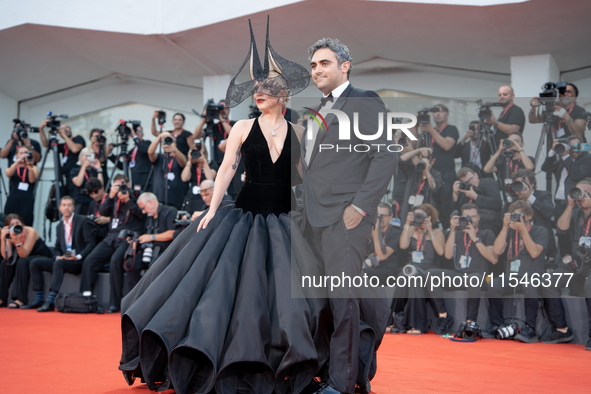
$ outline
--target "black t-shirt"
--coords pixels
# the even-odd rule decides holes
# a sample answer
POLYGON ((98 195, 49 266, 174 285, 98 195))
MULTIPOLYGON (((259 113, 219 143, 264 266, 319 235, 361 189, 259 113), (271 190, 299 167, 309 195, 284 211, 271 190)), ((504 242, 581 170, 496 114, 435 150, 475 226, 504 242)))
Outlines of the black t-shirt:
MULTIPOLYGON (((525 115, 523 110, 518 106, 514 104, 505 111, 507 112, 501 112, 501 114, 498 118, 498 122, 511 125, 518 125, 519 127, 518 133, 523 133, 525 122, 525 115)), ((502 132, 497 129, 494 135, 496 143, 496 147, 498 148, 501 139, 505 139, 509 136, 502 132)))
MULTIPOLYGON (((7 167, 7 169, 11 165, 16 161, 16 157, 15 156, 20 145, 25 146, 19 142, 14 142, 11 148, 7 157, 8 162, 7 167)), ((31 143, 34 150, 38 152, 41 156, 41 147, 40 143, 32 139, 31 138, 31 143)), ((7 143, 10 142, 10 138, 7 142, 7 143)))
POLYGON ((192 138, 192 133, 186 130, 184 130, 177 136, 176 137, 172 130, 168 132, 175 138, 177 147, 186 157, 188 157, 188 153, 190 149, 190 147, 188 143, 188 139, 192 138))
MULTIPOLYGON (((390 257, 383 261, 380 261, 380 266, 392 266, 396 265, 398 261, 397 254, 400 236, 401 232, 400 228, 397 228, 390 225, 383 236, 385 235, 384 241, 386 246, 392 248, 394 251, 390 257)), ((371 236, 368 245, 366 249, 367 255, 375 252, 374 245, 373 236, 371 236)))
MULTIPOLYGON (((527 273, 531 274, 536 272, 541 273, 544 271, 545 257, 544 251, 535 259, 532 258, 524 244, 521 236, 517 231, 509 230, 507 237, 507 252, 506 273, 517 272, 520 274, 527 273), (513 261, 519 261, 514 264, 513 261)), ((543 246, 546 251, 549 236, 548 231, 542 226, 532 225, 529 233, 534 243, 543 246)))
POLYGON ((591 215, 585 219, 583 210, 577 207, 573 210, 571 217, 570 225, 568 231, 563 231, 559 230, 559 233, 563 233, 567 232, 571 235, 572 247, 573 252, 580 246, 580 242, 582 237, 591 237, 591 215))
MULTIPOLYGON (((71 196, 77 204, 88 204, 93 201, 91 197, 86 193, 81 190, 85 190, 86 184, 88 179, 92 177, 98 177, 98 172, 96 169, 87 167, 85 177, 84 175, 82 185, 79 187, 70 182, 70 190, 71 196)), ((78 175, 81 168, 81 166, 75 165, 71 171, 68 175, 70 180, 78 175)))
MULTIPOLYGON (((210 159, 211 162, 215 162, 218 167, 220 166, 223 160, 224 154, 220 149, 219 151, 219 146, 220 142, 228 138, 228 134, 220 123, 213 124, 213 135, 208 136, 212 141, 214 149, 213 155, 210 159)), ((229 125, 232 126, 237 122, 228 120, 229 125)))
MULTIPOLYGON (((506 168, 506 162, 502 153, 498 158, 495 164, 497 171, 503 178, 503 179, 507 178, 511 178, 516 171, 520 169, 524 169, 525 167, 521 158, 515 159, 510 159, 506 168)), ((530 159, 535 166, 535 158, 531 156, 527 156, 530 159)))
MULTIPOLYGON (((573 120, 582 119, 587 120, 585 109, 575 104, 570 112, 567 110, 573 120)), ((569 128, 566 125, 564 120, 561 120, 558 125, 558 129, 557 136, 559 138, 564 138, 572 135, 569 128), (559 130, 563 130, 564 134, 559 130)))
MULTIPOLYGON (((437 144, 433 138, 431 138, 433 151, 433 156, 436 160, 433 167, 442 173, 455 172, 455 165, 454 161, 455 155, 455 147, 454 147, 448 151, 446 151, 437 144)), ((441 136, 445 138, 449 137, 453 138, 456 143, 459 138, 459 133, 457 127, 452 125, 448 125, 440 132, 441 136)))
MULTIPOLYGON (((175 221, 177 214, 177 209, 173 207, 164 205, 163 203, 159 203, 158 210, 158 217, 156 218, 151 217, 147 216, 146 223, 145 234, 157 234, 165 232, 171 230, 175 230, 175 221)), ((161 246, 161 252, 170 245, 172 241, 165 242, 154 242, 154 246, 161 246)))
MULTIPOLYGON (((59 143, 58 146, 58 151, 61 155, 61 160, 62 172, 68 181, 71 179, 71 170, 75 167, 79 157, 79 152, 75 153, 71 151, 68 147, 66 143, 59 143)), ((81 135, 77 135, 72 138, 73 142, 77 144, 81 144, 83 148, 86 146, 86 141, 81 135)))
POLYGON ((130 159, 129 167, 131 172, 133 186, 141 186, 143 191, 152 165, 147 151, 151 143, 149 140, 141 140, 137 139, 133 141, 135 144, 129 153, 130 159))
MULTIPOLYGON (((468 272, 481 272, 489 271, 490 262, 481 255, 475 243, 471 241, 470 236, 462 230, 456 230, 455 237, 454 266, 457 270, 468 272), (465 269, 461 264, 462 260, 461 256, 466 256, 466 262, 465 269), (466 246, 468 250, 466 254, 466 246)), ((477 235, 485 246, 489 246, 493 245, 496 237, 491 230, 483 229, 479 229, 477 235)))
POLYGON ((182 168, 175 157, 171 157, 166 160, 163 154, 158 154, 157 160, 153 163, 154 169, 152 179, 152 191, 157 197, 160 202, 165 203, 167 200, 167 205, 172 206, 178 209, 181 209, 187 189, 187 183, 181 181, 182 168), (168 187, 168 192, 166 195, 166 187, 168 187), (166 180, 168 177, 168 183, 166 180))

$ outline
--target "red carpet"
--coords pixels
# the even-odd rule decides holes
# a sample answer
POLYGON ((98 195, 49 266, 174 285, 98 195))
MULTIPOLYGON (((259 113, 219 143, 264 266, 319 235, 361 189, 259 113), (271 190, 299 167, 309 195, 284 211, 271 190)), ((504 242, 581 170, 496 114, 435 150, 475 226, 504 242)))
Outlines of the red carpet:
MULTIPOLYGON (((472 343, 455 343, 430 333, 420 336, 387 334, 378 355, 378 372, 372 383, 373 392, 379 394, 399 392, 481 392, 488 391, 557 392, 588 392, 591 361, 591 351, 585 351, 583 345, 560 344, 556 345, 539 344, 524 344, 512 341, 482 340, 472 343)), ((3 393, 115 393, 141 394, 150 392, 145 385, 138 382, 129 387, 117 368, 121 350, 119 324, 119 315, 79 315, 54 312, 42 314, 34 311, 0 309, 0 335, 2 346, 0 374, 3 393)))

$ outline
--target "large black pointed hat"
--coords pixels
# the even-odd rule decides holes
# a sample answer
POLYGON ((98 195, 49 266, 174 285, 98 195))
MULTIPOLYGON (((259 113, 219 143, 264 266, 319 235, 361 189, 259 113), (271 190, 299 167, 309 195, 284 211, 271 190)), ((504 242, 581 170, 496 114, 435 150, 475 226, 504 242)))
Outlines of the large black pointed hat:
POLYGON ((273 49, 270 44, 269 37, 269 16, 267 22, 267 29, 264 61, 262 67, 259 57, 250 20, 249 22, 251 42, 248 55, 241 66, 237 73, 232 79, 228 88, 225 103, 227 107, 235 107, 247 98, 257 92, 264 93, 271 96, 280 97, 285 97, 297 94, 306 88, 309 83, 310 75, 309 71, 301 65, 287 60, 278 55, 273 49), (237 84, 236 79, 245 67, 249 62, 250 75, 250 79, 245 82, 237 84))

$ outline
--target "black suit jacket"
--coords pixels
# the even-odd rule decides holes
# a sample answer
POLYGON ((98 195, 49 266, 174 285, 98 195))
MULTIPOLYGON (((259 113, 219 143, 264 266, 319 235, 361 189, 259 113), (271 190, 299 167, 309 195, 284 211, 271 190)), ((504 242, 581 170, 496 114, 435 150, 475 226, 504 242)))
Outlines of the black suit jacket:
POLYGON ((339 122, 336 115, 329 113, 325 118, 329 130, 320 130, 315 142, 310 162, 305 163, 306 141, 302 141, 302 156, 304 195, 304 207, 309 223, 316 227, 328 226, 338 222, 347 206, 353 204, 367 213, 365 219, 375 223, 378 203, 384 194, 398 163, 398 153, 388 152, 384 147, 394 143, 386 138, 386 123, 384 119, 382 134, 377 140, 365 141, 357 137, 353 131, 353 113, 359 113, 359 131, 365 135, 372 135, 377 133, 380 113, 384 116, 386 110, 383 102, 375 92, 353 88, 350 84, 332 106, 332 110, 340 110, 348 116, 350 124, 350 140, 339 141, 339 122), (349 152, 342 150, 337 151, 336 146, 346 146, 359 144, 370 145, 369 152, 349 152), (333 145, 336 149, 319 151, 320 144, 333 145), (383 144, 381 149, 376 148, 375 144, 383 144))
POLYGON ((568 195, 569 191, 576 186, 577 183, 583 179, 591 175, 591 156, 588 152, 583 152, 575 160, 571 157, 564 160, 560 158, 556 155, 552 157, 547 157, 542 166, 542 171, 554 173, 557 183, 559 183, 563 168, 566 168, 568 175, 565 181, 565 195, 568 195))
MULTIPOLYGON (((80 254, 83 259, 93 250, 97 243, 96 234, 96 228, 92 222, 85 216, 74 214, 72 226, 72 247, 76 252, 76 254, 80 254)), ((67 249, 66 244, 63 220, 60 220, 56 230, 57 233, 56 242, 53 253, 55 257, 63 255, 67 249)))

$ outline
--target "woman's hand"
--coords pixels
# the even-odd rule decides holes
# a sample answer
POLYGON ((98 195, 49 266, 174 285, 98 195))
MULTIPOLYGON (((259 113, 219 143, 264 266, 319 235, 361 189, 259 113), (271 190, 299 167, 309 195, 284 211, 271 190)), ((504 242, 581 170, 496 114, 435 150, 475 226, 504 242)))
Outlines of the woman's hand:
POLYGON ((205 229, 209 223, 213 218, 215 215, 215 211, 213 211, 210 209, 207 213, 202 219, 199 224, 197 231, 200 231, 201 229, 205 229))

